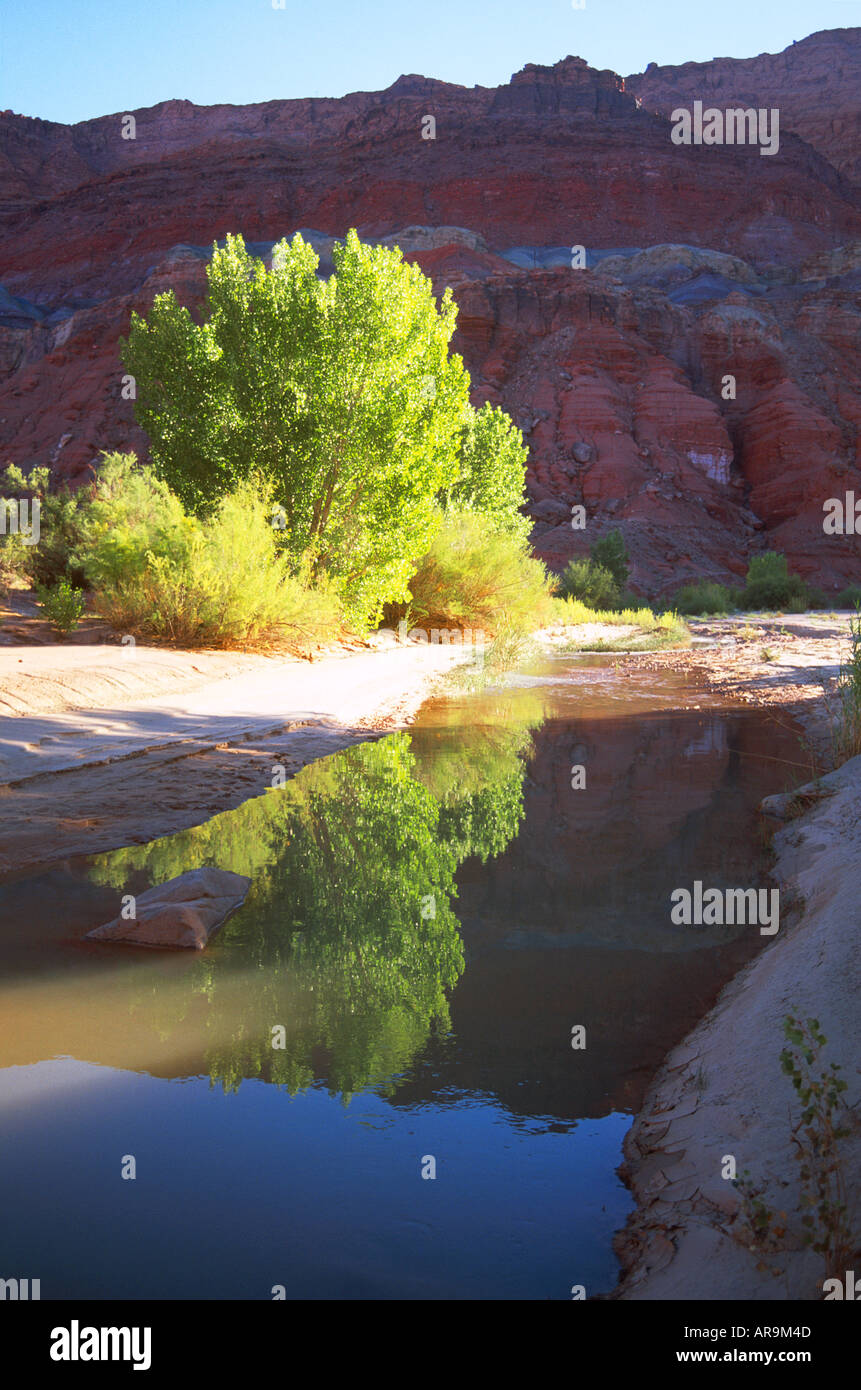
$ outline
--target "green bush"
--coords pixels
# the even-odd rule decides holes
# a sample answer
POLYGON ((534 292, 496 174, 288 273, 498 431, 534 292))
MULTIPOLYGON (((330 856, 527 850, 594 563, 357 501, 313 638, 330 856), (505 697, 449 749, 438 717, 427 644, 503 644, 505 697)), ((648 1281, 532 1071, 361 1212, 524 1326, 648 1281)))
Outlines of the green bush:
POLYGON ((718 583, 709 581, 701 581, 683 586, 673 597, 673 606, 677 612, 684 615, 714 614, 726 615, 734 606, 732 592, 718 583))
POLYGON ((619 591, 626 589, 628 577, 628 555, 621 531, 617 527, 594 543, 590 549, 590 556, 594 564, 609 571, 619 591))
POLYGON ((619 607, 621 598, 619 587, 610 570, 592 560, 574 559, 566 566, 557 587, 557 593, 560 597, 578 600, 591 609, 606 610, 619 607))
POLYGON ((29 579, 29 551, 33 548, 26 544, 18 534, 0 534, 0 595, 4 595, 13 587, 29 579))
POLYGON ((515 634, 530 631, 549 618, 551 607, 551 584, 544 566, 531 555, 526 541, 518 535, 496 529, 476 512, 446 512, 442 525, 410 584, 411 597, 410 616, 412 626, 428 628, 477 628, 490 636, 504 632, 508 642, 515 634))
POLYGON ((826 605, 825 597, 819 590, 810 590, 800 576, 790 573, 786 559, 781 553, 768 552, 751 558, 744 588, 721 585, 715 582, 703 580, 685 585, 677 591, 673 600, 674 606, 679 613, 691 615, 701 614, 720 615, 734 611, 779 610, 795 613, 807 611, 810 607, 826 605))
POLYGON ((131 585, 147 572, 149 555, 180 562, 185 555, 196 525, 167 484, 158 478, 150 468, 139 466, 135 454, 114 452, 103 456, 96 480, 78 516, 78 538, 75 557, 88 583, 98 591, 131 585))
POLYGON ((68 579, 64 578, 53 586, 36 585, 37 597, 47 616, 61 634, 67 634, 77 627, 84 612, 84 599, 82 591, 73 587, 68 579))
POLYGON ((749 565, 743 597, 743 606, 749 610, 784 610, 792 612, 804 612, 809 605, 809 595, 806 585, 799 575, 790 574, 785 556, 774 551, 752 557, 749 565))
POLYGON ((299 651, 339 635, 341 627, 337 598, 323 585, 312 589, 290 569, 287 557, 279 554, 268 498, 249 481, 239 484, 207 519, 188 517, 173 494, 146 470, 134 475, 116 461, 108 467, 106 490, 97 493, 85 522, 84 568, 93 586, 95 607, 117 630, 190 647, 240 648, 285 646, 299 651), (163 508, 161 516, 147 515, 147 498, 158 498, 163 508), (115 528, 110 525, 114 514, 124 519, 115 528))
POLYGON ((34 468, 26 475, 17 465, 7 465, 1 491, 40 500, 40 538, 37 544, 27 546, 21 573, 43 587, 56 586, 59 580, 66 578, 78 586, 83 580, 83 576, 73 557, 80 540, 80 509, 86 493, 82 491, 74 493, 64 484, 52 490, 50 486, 50 471, 48 467, 34 468))
POLYGON ((837 595, 834 601, 834 606, 839 609, 855 609, 861 605, 861 586, 857 585, 850 585, 837 595))

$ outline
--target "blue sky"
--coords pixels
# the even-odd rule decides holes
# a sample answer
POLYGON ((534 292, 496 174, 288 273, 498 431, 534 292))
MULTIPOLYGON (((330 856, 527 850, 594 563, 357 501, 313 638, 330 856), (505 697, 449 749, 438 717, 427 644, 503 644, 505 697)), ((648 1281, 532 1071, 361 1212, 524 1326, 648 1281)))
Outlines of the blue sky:
POLYGON ((643 69, 648 62, 671 63, 777 51, 819 29, 861 24, 861 0, 743 0, 589 0, 578 10, 570 0, 286 0, 284 9, 275 9, 272 0, 0 0, 0 108, 65 123, 134 109, 171 98, 187 98, 199 104, 257 102, 274 98, 329 96, 386 87, 402 73, 416 72, 469 86, 500 84, 527 62, 552 63, 570 53, 623 74, 643 69))

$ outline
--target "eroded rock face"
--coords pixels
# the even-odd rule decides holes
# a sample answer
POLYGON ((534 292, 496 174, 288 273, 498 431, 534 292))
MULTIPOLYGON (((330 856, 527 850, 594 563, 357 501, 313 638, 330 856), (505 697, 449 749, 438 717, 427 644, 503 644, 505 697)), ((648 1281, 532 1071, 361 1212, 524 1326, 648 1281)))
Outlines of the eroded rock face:
POLYGON ((717 58, 707 62, 692 62, 677 66, 650 65, 644 73, 627 76, 624 89, 639 98, 646 108, 665 113, 699 99, 707 106, 723 109, 730 107, 778 108, 782 127, 793 130, 828 159, 849 181, 861 186, 861 28, 845 28, 817 32, 777 54, 763 54, 747 59, 717 58))
POLYGON ((240 230, 255 253, 267 257, 275 240, 302 228, 330 272, 333 241, 355 225, 366 239, 400 245, 460 305, 456 341, 473 376, 475 403, 491 399, 514 415, 530 446, 529 480, 536 548, 557 570, 611 526, 623 526, 631 555, 633 587, 662 595, 694 576, 735 581, 758 548, 780 548, 801 572, 832 590, 860 577, 856 538, 823 535, 823 503, 861 486, 861 204, 824 124, 818 146, 804 120, 832 99, 840 113, 861 102, 851 79, 860 60, 861 29, 814 36, 779 55, 655 71, 627 81, 570 57, 552 67, 527 66, 504 87, 466 89, 416 76, 403 77, 384 93, 210 109, 174 101, 137 113, 137 139, 122 140, 118 116, 68 127, 0 114, 0 167, 8 177, 0 221, 0 461, 46 465, 75 484, 87 477, 102 448, 147 451, 124 386, 117 345, 133 309, 146 314, 155 294, 169 288, 194 311, 203 301, 206 262, 213 240, 240 230), (674 147, 664 110, 671 99, 781 104, 781 150, 766 159, 753 147, 674 147), (588 529, 576 533, 566 520, 574 503, 587 507, 588 529), (573 245, 586 246, 588 270, 571 267, 573 245), (436 139, 421 139, 426 114, 436 119, 436 139), (839 49, 840 63, 826 91, 822 78, 839 49))
POLYGON ((172 101, 135 112, 135 139, 123 139, 123 117, 116 115, 71 126, 0 114, 0 163, 7 191, 0 231, 0 279, 9 291, 39 303, 132 291, 166 247, 182 242, 205 245, 237 229, 250 241, 271 240, 303 224, 340 237, 352 225, 376 238, 413 225, 473 229, 494 252, 515 246, 647 247, 659 243, 687 243, 763 262, 789 263, 861 236, 861 209, 831 164, 784 123, 779 155, 763 159, 755 146, 690 148, 672 144, 669 119, 646 109, 618 76, 569 57, 551 67, 528 65, 501 88, 465 88, 415 76, 401 79, 383 93, 357 93, 338 100, 277 101, 246 107, 199 107, 172 101), (423 139, 427 115, 436 121, 435 139, 423 139))
POLYGON ((245 876, 211 867, 206 867, 190 871, 140 894, 135 901, 135 918, 119 917, 87 933, 87 939, 166 949, 204 949, 210 937, 244 902, 251 880, 245 876))
MULTIPOLYGON (((530 494, 541 509, 533 539, 539 553, 557 570, 610 526, 622 526, 631 555, 634 586, 667 594, 690 578, 706 576, 732 583, 744 574, 751 549, 779 548, 802 573, 827 586, 841 587, 860 574, 856 537, 823 536, 823 501, 853 488, 861 496, 861 303, 849 277, 818 287, 781 278, 762 282, 754 294, 733 290, 722 300, 676 304, 654 284, 640 285, 640 257, 635 259, 631 285, 602 271, 514 271, 461 280, 446 270, 460 307, 456 344, 471 371, 477 394, 505 407, 525 430, 530 447, 530 494), (578 533, 562 515, 556 523, 546 501, 585 504, 590 525, 578 533)), ((678 248, 670 248, 671 283, 677 284, 678 248)))

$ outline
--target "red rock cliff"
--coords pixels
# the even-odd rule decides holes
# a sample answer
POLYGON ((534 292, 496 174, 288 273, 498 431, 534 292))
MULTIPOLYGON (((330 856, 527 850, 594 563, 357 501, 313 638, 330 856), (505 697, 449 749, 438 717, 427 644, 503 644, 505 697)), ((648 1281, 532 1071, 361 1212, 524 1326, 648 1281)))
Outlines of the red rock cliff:
POLYGON ((693 574, 726 578, 742 573, 752 548, 778 546, 804 572, 833 587, 861 576, 855 539, 823 536, 822 501, 861 486, 861 201, 848 131, 858 120, 861 29, 815 35, 783 54, 651 70, 627 81, 570 57, 552 67, 528 66, 500 89, 462 88, 416 76, 402 77, 386 91, 334 100, 274 101, 257 106, 200 108, 182 100, 69 126, 0 114, 0 456, 26 465, 50 461, 63 477, 80 478, 103 447, 147 448, 123 398, 117 343, 133 306, 144 313, 157 291, 170 286, 192 306, 203 294, 205 248, 231 230, 265 246, 300 227, 316 228, 320 252, 353 225, 369 240, 393 235, 441 287, 451 284, 460 307, 457 343, 473 375, 476 400, 494 399, 515 415, 531 443, 530 488, 536 547, 557 567, 611 524, 624 527, 639 587, 667 591, 693 574), (677 147, 670 139, 669 109, 696 100, 720 103, 781 107, 780 150, 766 157, 755 147, 677 147), (573 533, 567 519, 573 502, 586 504, 587 533, 573 533), (589 269, 571 268, 570 246, 589 251, 589 269), (122 139, 122 114, 135 115, 136 139, 122 139), (436 121, 436 139, 421 138, 427 115, 436 121))

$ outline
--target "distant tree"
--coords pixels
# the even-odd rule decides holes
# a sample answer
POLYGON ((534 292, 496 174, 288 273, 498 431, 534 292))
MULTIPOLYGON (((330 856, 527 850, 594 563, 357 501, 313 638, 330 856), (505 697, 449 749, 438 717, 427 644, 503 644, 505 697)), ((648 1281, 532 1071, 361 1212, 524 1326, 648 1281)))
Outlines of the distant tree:
POLYGON ((748 609, 767 608, 778 608, 794 606, 802 610, 807 607, 809 596, 806 584, 800 576, 789 571, 788 562, 785 556, 778 552, 765 552, 751 557, 747 574, 743 600, 748 609))
POLYGON ((627 584, 629 557, 621 531, 616 527, 593 544, 590 549, 590 555, 593 563, 610 572, 619 590, 624 590, 627 584))
POLYGON ((559 581, 558 592, 562 597, 568 597, 578 600, 594 610, 612 610, 618 607, 620 600, 620 590, 611 572, 605 567, 590 560, 574 558, 568 563, 559 581))

